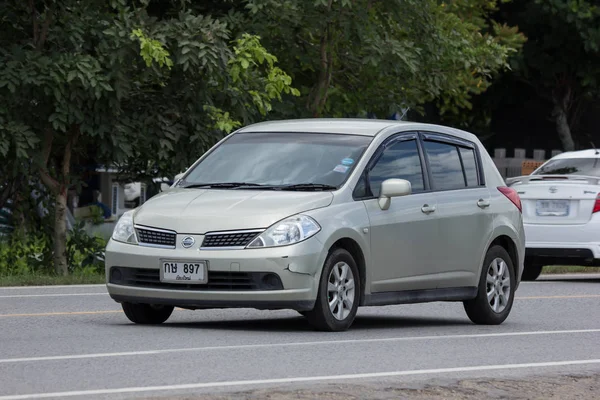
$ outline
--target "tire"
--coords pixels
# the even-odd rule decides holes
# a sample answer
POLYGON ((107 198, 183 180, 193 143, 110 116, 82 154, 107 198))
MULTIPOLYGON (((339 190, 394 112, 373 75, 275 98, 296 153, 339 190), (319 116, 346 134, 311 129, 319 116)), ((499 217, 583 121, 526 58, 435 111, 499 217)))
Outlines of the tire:
POLYGON ((352 324, 355 318, 360 299, 361 290, 360 277, 356 263, 350 253, 343 249, 335 249, 329 255, 325 261, 319 285, 317 298, 314 309, 304 314, 312 326, 317 330, 334 332, 347 330, 352 324), (331 308, 329 302, 333 299, 338 299, 331 308))
POLYGON ((508 316, 512 308, 516 283, 513 263, 507 251, 502 247, 496 245, 489 249, 486 255, 483 266, 478 288, 478 293, 476 298, 464 302, 464 308, 470 320, 475 324, 492 325, 497 325, 502 323, 508 316), (488 301, 488 291, 492 295, 488 301))
POLYGON ((534 281, 538 278, 542 271, 543 267, 542 265, 537 265, 533 264, 533 265, 526 262, 525 265, 524 270, 522 274, 522 280, 525 281, 534 281))
POLYGON ((174 310, 174 306, 168 306, 145 304, 122 303, 122 307, 125 314, 130 321, 139 324, 160 324, 166 321, 170 316, 174 310))

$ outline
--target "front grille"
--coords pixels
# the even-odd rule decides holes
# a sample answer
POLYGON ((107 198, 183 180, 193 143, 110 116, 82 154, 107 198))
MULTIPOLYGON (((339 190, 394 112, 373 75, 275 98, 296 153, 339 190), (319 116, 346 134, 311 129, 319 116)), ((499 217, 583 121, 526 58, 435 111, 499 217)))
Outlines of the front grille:
POLYGON ((144 228, 140 227, 136 227, 136 230, 139 241, 142 244, 154 245, 172 247, 174 248, 176 243, 176 233, 172 232, 149 229, 144 228))
POLYGON ((203 291, 210 290, 235 291, 283 290, 283 285, 280 278, 277 274, 265 272, 239 272, 217 271, 208 271, 208 282, 205 284, 188 284, 166 283, 160 281, 160 273, 158 269, 129 268, 121 267, 112 267, 110 271, 110 283, 121 285, 160 289, 189 290, 203 291))
POLYGON ((236 247, 244 247, 248 245, 253 239, 261 233, 260 231, 249 231, 245 232, 240 232, 207 234, 203 241, 202 247, 205 248, 236 247))

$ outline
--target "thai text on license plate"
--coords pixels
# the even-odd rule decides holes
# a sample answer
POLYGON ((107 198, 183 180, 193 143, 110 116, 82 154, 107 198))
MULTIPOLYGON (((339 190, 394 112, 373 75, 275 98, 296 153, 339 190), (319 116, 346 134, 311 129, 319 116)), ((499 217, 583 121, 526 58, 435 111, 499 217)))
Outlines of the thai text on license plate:
POLYGON ((170 260, 162 260, 161 265, 160 278, 162 282, 190 284, 198 284, 207 282, 207 269, 205 261, 184 261, 178 260, 174 261, 170 260))

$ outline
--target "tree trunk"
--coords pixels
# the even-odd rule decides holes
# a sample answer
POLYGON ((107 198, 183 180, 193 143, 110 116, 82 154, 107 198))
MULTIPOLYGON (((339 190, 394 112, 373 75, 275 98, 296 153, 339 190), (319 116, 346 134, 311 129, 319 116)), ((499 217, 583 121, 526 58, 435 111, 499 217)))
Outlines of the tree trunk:
MULTIPOLYGON (((328 92, 331 81, 333 64, 333 51, 332 47, 333 35, 333 28, 329 21, 325 27, 320 44, 320 71, 314 98, 312 102, 311 108, 313 112, 313 117, 320 117, 325 106, 326 105, 328 92)), ((329 0, 328 5, 328 12, 331 12, 333 0, 329 0)))
POLYGON ((64 187, 55 197, 55 210, 54 233, 54 265, 57 274, 65 276, 68 275, 68 269, 66 249, 67 237, 66 212, 67 208, 67 191, 64 187))
POLYGON ((63 150, 62 161, 58 180, 51 177, 48 171, 48 163, 50 158, 54 137, 52 130, 48 129, 46 132, 42 153, 44 165, 40 172, 40 177, 43 183, 48 187, 55 197, 55 213, 53 239, 54 245, 54 265, 56 273, 60 275, 68 275, 68 267, 66 250, 67 244, 67 225, 66 221, 67 205, 67 196, 70 180, 70 171, 71 159, 74 147, 79 135, 79 127, 74 125, 69 133, 67 144, 63 150))
POLYGON ((554 118, 558 135, 563 147, 563 151, 571 151, 575 150, 575 145, 572 136, 570 127, 568 122, 567 113, 565 109, 559 104, 555 103, 553 113, 554 118))
POLYGON ((556 129, 564 151, 571 151, 575 150, 575 145, 573 139, 570 125, 568 119, 568 113, 573 100, 573 90, 564 77, 559 82, 552 96, 554 106, 552 114, 556 125, 556 129))

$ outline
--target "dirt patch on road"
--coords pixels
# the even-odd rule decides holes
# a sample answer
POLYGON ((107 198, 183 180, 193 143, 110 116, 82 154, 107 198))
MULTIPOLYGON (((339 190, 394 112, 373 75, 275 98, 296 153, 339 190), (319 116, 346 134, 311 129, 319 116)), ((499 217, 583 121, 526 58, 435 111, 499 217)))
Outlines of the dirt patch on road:
POLYGON ((568 400, 572 399, 585 400, 598 399, 600 391, 600 375, 582 376, 570 376, 534 377, 523 379, 466 379, 447 384, 426 384, 419 387, 415 384, 394 385, 388 382, 344 385, 336 384, 319 385, 308 389, 285 390, 277 389, 264 389, 214 395, 196 395, 159 397, 163 400, 309 400, 315 399, 338 400, 355 400, 364 399, 383 400, 400 399, 421 400, 442 399, 446 400, 505 399, 527 399, 544 400, 553 399, 568 400))

